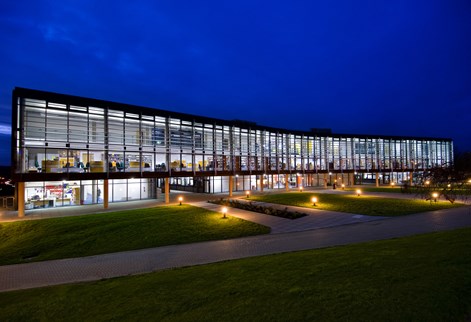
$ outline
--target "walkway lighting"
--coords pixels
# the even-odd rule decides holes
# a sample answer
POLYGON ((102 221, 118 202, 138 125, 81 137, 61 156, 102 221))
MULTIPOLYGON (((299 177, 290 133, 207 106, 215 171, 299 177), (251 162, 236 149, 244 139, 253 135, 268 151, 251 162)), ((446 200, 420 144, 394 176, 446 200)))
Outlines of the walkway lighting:
POLYGON ((246 198, 249 198, 250 196, 250 191, 246 191, 246 198))
POLYGON ((300 192, 303 192, 303 186, 300 186, 299 189, 300 192))
POLYGON ((178 198, 179 204, 181 207, 183 199, 181 196, 178 198))
POLYGON ((360 196, 362 191, 360 190, 362 189, 358 189, 356 190, 357 196, 360 196))
POLYGON ((317 201, 317 197, 312 197, 311 200, 313 204, 313 206, 316 206, 317 201))
POLYGON ((224 207, 222 208, 223 218, 224 219, 228 218, 226 217, 227 209, 228 208, 224 207))
POLYGON ((343 184, 341 186, 343 191, 344 189, 345 191, 345 184, 343 184))
POLYGON ((433 194, 432 192, 432 196, 434 200, 434 202, 437 202, 438 194, 439 193, 434 192, 433 194))
POLYGON ((394 187, 395 185, 395 183, 393 182, 391 182, 391 187, 394 187))
POLYGON ((425 182, 425 185, 429 185, 430 183, 429 179, 428 181, 427 179, 425 182))

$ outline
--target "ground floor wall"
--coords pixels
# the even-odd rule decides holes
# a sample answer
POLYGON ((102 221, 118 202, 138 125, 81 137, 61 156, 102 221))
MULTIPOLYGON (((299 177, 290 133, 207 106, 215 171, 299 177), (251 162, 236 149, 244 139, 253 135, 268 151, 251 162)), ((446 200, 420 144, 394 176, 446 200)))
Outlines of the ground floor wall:
POLYGON ((240 175, 201 177, 175 177, 158 179, 154 178, 120 179, 30 182, 18 183, 17 188, 18 206, 19 212, 30 209, 97 204, 103 204, 106 209, 108 202, 122 202, 134 200, 156 199, 162 191, 165 195, 165 200, 168 201, 168 192, 165 188, 165 180, 169 183, 168 190, 177 190, 211 194, 236 192, 241 191, 273 189, 289 190, 294 188, 334 186, 338 187, 370 183, 383 184, 399 184, 408 183, 412 184, 415 173, 407 172, 392 172, 390 173, 331 173, 297 174, 240 175))
MULTIPOLYGON (((24 186, 24 195, 25 209, 31 209, 92 204, 100 204, 104 203, 104 184, 105 180, 84 180, 82 181, 56 181, 34 182, 26 182, 24 186)), ((117 179, 115 180, 108 180, 108 198, 109 202, 117 202, 135 200, 150 199, 156 197, 156 179, 117 179)))

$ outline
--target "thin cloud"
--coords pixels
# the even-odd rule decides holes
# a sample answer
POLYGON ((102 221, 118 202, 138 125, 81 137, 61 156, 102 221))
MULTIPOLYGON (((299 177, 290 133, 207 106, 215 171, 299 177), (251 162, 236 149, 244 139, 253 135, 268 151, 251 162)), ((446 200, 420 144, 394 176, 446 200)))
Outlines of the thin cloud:
POLYGON ((69 33, 66 28, 60 26, 48 25, 44 25, 40 27, 40 29, 44 38, 49 41, 60 41, 76 45, 76 41, 69 35, 69 33))
POLYGON ((11 127, 8 125, 0 124, 0 135, 11 135, 11 127))

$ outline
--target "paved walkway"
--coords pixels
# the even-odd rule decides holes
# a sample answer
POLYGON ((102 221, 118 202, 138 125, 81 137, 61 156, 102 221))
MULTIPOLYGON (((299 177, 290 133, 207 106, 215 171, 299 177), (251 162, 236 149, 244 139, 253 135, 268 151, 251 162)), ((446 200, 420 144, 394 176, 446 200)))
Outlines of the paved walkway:
POLYGON ((141 274, 171 268, 198 265, 242 258, 278 253, 327 247, 406 236, 430 232, 455 229, 461 227, 471 227, 471 207, 462 207, 431 212, 349 225, 343 225, 330 228, 265 235, 218 241, 213 241, 182 245, 176 245, 140 250, 107 254, 87 257, 23 264, 0 266, 0 291, 7 291, 78 282, 93 281, 114 277, 141 274))
MULTIPOLYGON (((290 211, 304 213, 308 215, 294 220, 273 216, 243 210, 234 208, 228 208, 228 214, 245 220, 254 222, 271 228, 271 234, 294 232, 345 225, 386 219, 391 217, 371 216, 361 215, 322 210, 291 206, 279 205, 262 202, 250 201, 252 204, 261 205, 282 209, 288 208, 290 211)), ((223 206, 206 202, 193 202, 192 205, 214 211, 220 212, 223 206)), ((240 200, 240 202, 245 202, 245 200, 240 200)))

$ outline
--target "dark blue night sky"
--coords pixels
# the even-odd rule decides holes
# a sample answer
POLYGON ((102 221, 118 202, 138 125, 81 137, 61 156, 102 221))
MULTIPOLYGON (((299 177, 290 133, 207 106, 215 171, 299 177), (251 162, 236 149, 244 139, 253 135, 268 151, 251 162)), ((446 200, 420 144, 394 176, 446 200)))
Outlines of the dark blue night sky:
POLYGON ((0 2, 0 164, 9 164, 11 109, 11 90, 17 86, 159 108, 226 119, 242 119, 269 126, 302 130, 313 128, 331 128, 334 133, 347 133, 437 137, 454 138, 455 150, 471 151, 471 4, 470 0, 414 1, 244 1, 27 1, 17 0, 0 2))

